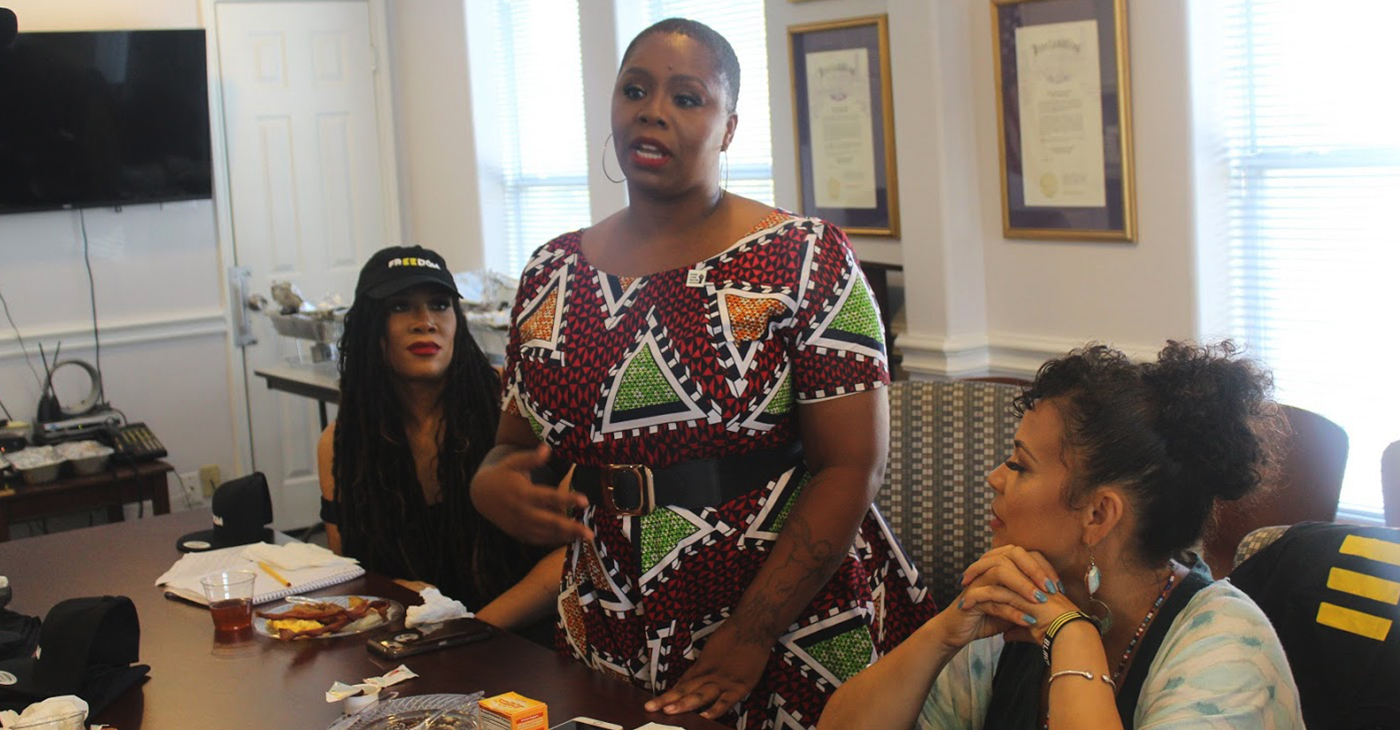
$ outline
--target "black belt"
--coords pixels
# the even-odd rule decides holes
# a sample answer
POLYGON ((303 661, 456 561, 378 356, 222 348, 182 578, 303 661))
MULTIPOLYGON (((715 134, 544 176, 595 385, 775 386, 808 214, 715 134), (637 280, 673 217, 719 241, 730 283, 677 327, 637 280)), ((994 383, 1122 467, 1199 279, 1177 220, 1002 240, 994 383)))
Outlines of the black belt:
POLYGON ((801 442, 796 441, 785 446, 737 455, 688 461, 655 470, 640 464, 613 464, 596 467, 578 465, 574 471, 571 484, 575 491, 585 494, 593 505, 601 505, 615 514, 637 516, 649 514, 658 506, 675 506, 697 508, 717 505, 756 489, 769 479, 797 463, 802 457, 801 442))

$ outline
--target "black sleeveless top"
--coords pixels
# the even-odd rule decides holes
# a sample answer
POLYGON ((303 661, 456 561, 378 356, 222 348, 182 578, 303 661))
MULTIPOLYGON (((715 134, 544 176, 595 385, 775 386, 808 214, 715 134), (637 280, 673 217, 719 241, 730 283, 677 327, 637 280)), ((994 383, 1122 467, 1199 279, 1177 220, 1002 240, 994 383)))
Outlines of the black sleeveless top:
MULTIPOLYGON (((1040 713, 1041 687, 1047 670, 1040 645, 1023 642, 1008 642, 1002 650, 993 680, 989 707, 983 726, 984 730, 1041 730, 1044 719, 1040 713)), ((1133 719, 1141 690, 1152 661, 1174 620, 1198 591, 1210 584, 1209 574, 1200 572, 1204 564, 1198 562, 1197 566, 1179 583, 1164 603, 1143 637, 1132 663, 1117 692, 1117 708, 1124 728, 1133 729, 1133 719)))

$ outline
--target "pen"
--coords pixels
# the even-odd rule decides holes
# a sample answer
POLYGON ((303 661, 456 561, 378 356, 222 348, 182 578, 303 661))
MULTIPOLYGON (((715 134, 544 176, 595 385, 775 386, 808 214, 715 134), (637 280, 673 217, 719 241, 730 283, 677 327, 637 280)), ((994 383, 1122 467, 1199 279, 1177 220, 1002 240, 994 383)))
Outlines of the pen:
POLYGON ((265 562, 261 561, 257 561, 258 566, 264 571, 279 582, 285 587, 291 587, 292 584, 288 581, 265 562))

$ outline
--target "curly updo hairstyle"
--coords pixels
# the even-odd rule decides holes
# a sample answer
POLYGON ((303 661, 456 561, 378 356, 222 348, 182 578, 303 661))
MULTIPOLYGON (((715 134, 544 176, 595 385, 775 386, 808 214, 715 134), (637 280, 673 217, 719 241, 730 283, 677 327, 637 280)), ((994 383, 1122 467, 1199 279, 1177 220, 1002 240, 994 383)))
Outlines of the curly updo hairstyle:
POLYGON ((1078 505, 1097 486, 1117 483, 1125 488, 1137 519, 1136 554, 1149 564, 1167 560, 1198 543, 1211 517, 1216 500, 1238 500, 1258 488, 1276 465, 1275 450, 1286 423, 1271 399, 1272 377, 1252 361, 1238 357, 1238 348, 1229 342, 1200 346, 1170 340, 1155 362, 1133 363, 1119 350, 1093 343, 1041 366, 1034 381, 1014 403, 1019 416, 1043 401, 1053 400, 1065 421, 1064 452, 1072 473, 1065 497, 1070 506, 1078 505))
POLYGON ((629 44, 623 55, 620 66, 624 68, 636 45, 644 38, 661 33, 675 34, 687 37, 699 43, 708 50, 725 85, 726 95, 726 111, 731 114, 735 112, 740 88, 740 66, 737 56, 730 43, 721 34, 704 24, 694 20, 673 17, 659 21, 640 32, 629 44))

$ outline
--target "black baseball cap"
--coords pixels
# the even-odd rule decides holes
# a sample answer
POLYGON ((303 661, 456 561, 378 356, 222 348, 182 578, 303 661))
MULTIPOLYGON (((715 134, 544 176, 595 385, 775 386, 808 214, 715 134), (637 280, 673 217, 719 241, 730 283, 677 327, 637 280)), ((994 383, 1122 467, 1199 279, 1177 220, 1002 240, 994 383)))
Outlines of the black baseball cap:
POLYGON ((382 249, 373 255, 361 270, 355 292, 355 298, 365 296, 376 299, 383 299, 418 285, 433 284, 443 287, 459 298, 460 294, 444 259, 436 252, 421 246, 396 246, 382 249))
POLYGON ((249 475, 225 482, 215 490, 211 503, 213 518, 213 528, 186 534, 177 540, 177 548, 183 552, 197 552, 260 542, 272 542, 272 532, 266 526, 274 520, 268 484, 263 472, 255 472, 249 475))
POLYGON ((68 599, 54 605, 42 623, 37 656, 0 662, 0 709, 19 709, 44 698, 72 694, 88 701, 90 715, 95 714, 148 673, 147 665, 130 666, 139 659, 140 628, 136 610, 131 600, 124 596, 98 596, 68 599))

